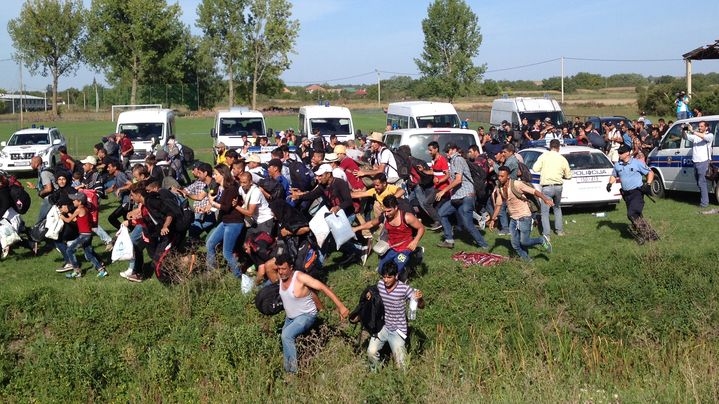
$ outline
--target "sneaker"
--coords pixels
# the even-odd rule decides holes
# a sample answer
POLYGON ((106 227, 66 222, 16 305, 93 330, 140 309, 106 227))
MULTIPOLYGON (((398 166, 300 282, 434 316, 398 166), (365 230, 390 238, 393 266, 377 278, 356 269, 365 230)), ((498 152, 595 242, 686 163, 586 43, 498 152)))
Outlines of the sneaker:
POLYGON ((560 237, 565 236, 565 232, 563 231, 558 231, 557 230, 556 235, 560 237))
POLYGON ((110 243, 105 244, 105 252, 109 252, 112 251, 114 244, 112 242, 108 242, 110 243))
POLYGON ((434 231, 440 230, 442 228, 442 224, 439 222, 435 222, 428 226, 428 228, 429 230, 434 231))
POLYGON ((139 283, 143 282, 144 280, 143 278, 136 274, 132 274, 125 278, 127 279, 127 280, 132 282, 139 283))
POLYGON ((101 267, 98 271, 97 277, 99 278, 103 278, 109 275, 105 267, 101 267))
POLYGON ((451 242, 443 241, 441 242, 436 244, 437 247, 444 248, 453 249, 454 247, 454 242, 451 242))
POLYGON ((67 279, 73 279, 80 278, 82 277, 82 273, 78 270, 80 269, 75 269, 72 273, 68 274, 65 275, 67 279))
POLYGON ((547 253, 552 253, 552 246, 549 237, 545 235, 543 235, 544 242, 542 244, 543 247, 547 253))
POLYGON ((10 246, 6 246, 2 248, 2 259, 5 259, 9 254, 10 250, 10 246))
POLYGON ((699 213, 706 215, 718 214, 719 213, 719 209, 708 209, 710 210, 703 211, 699 211, 699 213))
POLYGON ((511 232, 503 230, 497 233, 497 236, 509 236, 511 232))
POLYGON ((73 266, 70 264, 65 264, 63 267, 56 269, 57 274, 58 273, 62 273, 67 272, 73 270, 73 266))
POLYGON ((128 268, 128 269, 119 273, 120 276, 126 279, 131 275, 132 275, 133 271, 133 270, 128 268))

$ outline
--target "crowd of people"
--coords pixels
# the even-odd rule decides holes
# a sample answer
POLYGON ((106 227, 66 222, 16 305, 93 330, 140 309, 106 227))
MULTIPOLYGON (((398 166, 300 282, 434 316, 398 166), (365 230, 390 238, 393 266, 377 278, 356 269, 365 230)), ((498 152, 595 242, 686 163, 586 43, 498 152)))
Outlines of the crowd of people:
MULTIPOLYGON (((31 166, 37 173, 37 182, 25 184, 41 199, 37 221, 30 233, 39 228, 47 240, 62 255, 63 265, 56 270, 72 280, 86 276, 75 254, 79 248, 101 277, 108 276, 108 268, 93 248, 93 238, 97 234, 108 252, 113 249, 113 239, 99 223, 100 204, 117 203, 106 218, 115 229, 127 228, 134 251, 126 269, 118 275, 137 284, 153 277, 169 283, 165 259, 170 252, 207 251, 204 266, 208 271, 227 270, 242 280, 243 292, 276 284, 287 316, 281 337, 287 372, 297 372, 296 337, 310 328, 316 319, 320 290, 334 302, 342 318, 348 317, 348 309, 324 282, 330 255, 341 254, 332 261, 341 268, 356 263, 363 265, 373 251, 379 255, 377 287, 385 308, 385 326, 371 337, 368 353, 371 363, 378 363, 378 351, 388 341, 398 365, 403 366, 407 331, 405 303, 411 300, 422 302, 422 294, 405 283, 425 256, 421 241, 427 230, 443 232, 438 247, 453 249, 460 229, 478 250, 490 249, 482 233, 496 228, 500 236, 510 235, 512 248, 520 258, 530 262, 529 248, 536 246, 551 254, 550 207, 555 215, 554 234, 564 236, 560 204, 563 181, 571 178, 571 170, 559 151, 562 138, 573 136, 581 143, 604 150, 616 164, 610 184, 620 178, 629 216, 646 242, 658 238, 645 220, 639 224, 646 188, 641 175, 652 176, 642 159, 644 145, 666 129, 661 120, 646 133, 641 117, 633 131, 608 125, 600 137, 590 122, 557 128, 549 122, 524 123, 519 135, 507 124, 500 130, 479 128, 481 144, 464 150, 450 141, 441 150, 438 141, 427 144, 428 162, 411 155, 408 145, 390 151, 379 132, 340 144, 335 136, 299 139, 290 128, 273 139, 259 135, 256 144, 275 146, 267 163, 251 150, 249 138, 237 151, 218 143, 212 163, 193 159, 182 152, 183 146, 174 139, 140 163, 131 165, 132 149, 123 133, 109 136, 94 146, 94 154, 77 161, 62 150, 63 160, 54 168, 45 167, 40 156, 32 159, 31 166), (355 238, 338 242, 332 235, 320 238, 312 219, 323 206, 331 216, 342 217, 355 238), (541 191, 526 182, 529 170, 516 151, 528 140, 547 139, 549 149, 531 167, 540 174, 541 191), (541 237, 531 237, 535 221, 540 225, 541 237), (145 251, 151 262, 144 263, 145 251)), ((0 217, 16 205, 9 190, 20 185, 7 175, 0 175, 0 217)), ((29 237, 36 249, 41 238, 29 237)))

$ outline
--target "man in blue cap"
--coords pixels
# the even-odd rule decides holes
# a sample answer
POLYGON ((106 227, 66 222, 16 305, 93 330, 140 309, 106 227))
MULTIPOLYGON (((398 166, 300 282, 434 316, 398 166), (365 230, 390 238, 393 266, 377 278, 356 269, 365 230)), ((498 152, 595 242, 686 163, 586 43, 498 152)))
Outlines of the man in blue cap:
POLYGON ((660 238, 648 222, 643 217, 644 199, 644 195, 649 195, 650 191, 650 184, 653 180, 654 174, 645 163, 639 160, 635 159, 631 156, 631 148, 624 144, 618 148, 619 161, 615 163, 613 171, 606 188, 607 192, 611 192, 612 185, 619 179, 621 182, 621 190, 622 196, 627 206, 627 216, 632 223, 630 230, 639 244, 643 244, 647 241, 654 241, 660 238), (646 184, 643 180, 644 175, 646 175, 646 184))

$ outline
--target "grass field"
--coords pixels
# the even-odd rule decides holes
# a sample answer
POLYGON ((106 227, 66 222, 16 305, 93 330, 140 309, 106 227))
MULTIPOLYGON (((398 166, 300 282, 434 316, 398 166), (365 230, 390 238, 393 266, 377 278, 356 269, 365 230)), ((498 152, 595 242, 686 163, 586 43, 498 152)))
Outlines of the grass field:
MULTIPOLYGON (((450 259, 452 251, 434 248, 440 236, 430 232, 421 243, 428 249, 423 269, 409 283, 423 290, 428 304, 411 324, 409 348, 411 363, 407 373, 388 366, 375 374, 367 372, 365 347, 358 347, 359 329, 340 323, 334 311, 323 312, 321 332, 305 340, 300 351, 304 367, 296 378, 283 375, 279 333, 284 315, 267 318, 258 314, 250 297, 241 295, 239 282, 228 274, 165 288, 154 280, 134 285, 117 276, 127 266, 123 263, 111 264, 109 278, 97 279, 91 270, 86 277, 72 282, 53 271, 62 263, 55 250, 36 258, 20 247, 1 263, 0 313, 0 400, 4 402, 156 401, 249 402, 478 402, 482 401, 529 402, 719 402, 719 276, 713 238, 719 216, 697 215, 697 195, 679 194, 646 206, 645 213, 663 238, 650 246, 638 247, 630 238, 623 204, 600 219, 585 211, 565 211, 567 237, 553 237, 555 251, 550 256, 533 249, 533 265, 514 260, 493 268, 464 268, 450 259)), ((353 307, 363 286, 377 281, 375 255, 364 269, 356 265, 344 269, 330 263, 328 283, 347 305, 353 307)), ((112 132, 111 122, 57 123, 68 138, 72 154, 79 157, 86 155, 100 136, 112 132)), ((177 128, 180 139, 195 148, 200 158, 210 156, 209 119, 178 119, 177 128)), ((384 127, 381 114, 355 114, 356 127, 368 131, 384 127)), ((494 253, 510 255, 509 239, 486 234, 494 253)), ((296 126, 295 117, 269 117, 268 127, 296 126)), ((29 225, 36 220, 38 200, 26 216, 29 225)), ((15 127, 0 124, 0 133, 9 134, 15 127)), ((454 251, 472 249, 460 239, 454 251)), ((117 203, 109 199, 104 214, 117 203)))

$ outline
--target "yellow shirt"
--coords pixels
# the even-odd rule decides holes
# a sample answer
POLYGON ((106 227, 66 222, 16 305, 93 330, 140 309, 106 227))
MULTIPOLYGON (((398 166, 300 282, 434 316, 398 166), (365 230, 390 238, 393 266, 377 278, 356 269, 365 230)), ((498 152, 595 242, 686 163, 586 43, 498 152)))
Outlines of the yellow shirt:
POLYGON ((540 156, 534 164, 532 168, 533 171, 540 173, 540 185, 561 185, 564 179, 572 179, 572 174, 567 159, 556 151, 550 150, 540 156))
POLYGON ((376 198, 376 199, 381 205, 383 202, 384 198, 390 195, 394 195, 397 191, 398 187, 394 185, 388 184, 385 189, 381 194, 377 194, 376 188, 372 188, 367 191, 368 192, 370 197, 376 198))
POLYGON ((216 164, 226 164, 225 153, 226 155, 227 149, 220 154, 219 153, 216 160, 216 164))

